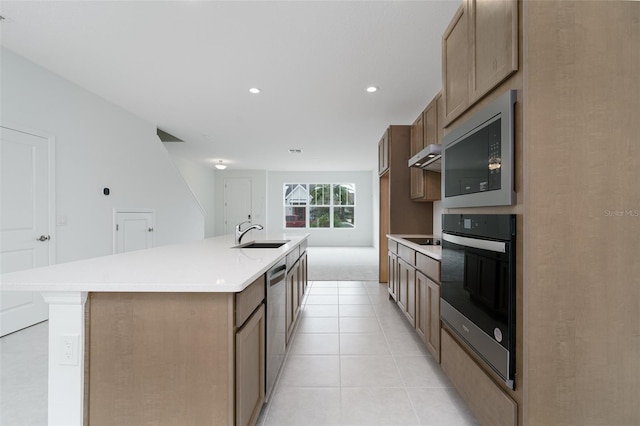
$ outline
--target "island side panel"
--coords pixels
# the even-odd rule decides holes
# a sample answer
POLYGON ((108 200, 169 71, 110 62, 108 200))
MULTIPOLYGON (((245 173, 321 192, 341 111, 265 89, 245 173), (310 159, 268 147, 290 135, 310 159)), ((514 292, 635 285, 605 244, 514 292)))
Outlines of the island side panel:
POLYGON ((166 425, 188 424, 209 425, 227 425, 233 422, 233 341, 234 336, 233 293, 90 293, 89 306, 88 400, 87 415, 90 425, 138 425, 143 424, 166 425))

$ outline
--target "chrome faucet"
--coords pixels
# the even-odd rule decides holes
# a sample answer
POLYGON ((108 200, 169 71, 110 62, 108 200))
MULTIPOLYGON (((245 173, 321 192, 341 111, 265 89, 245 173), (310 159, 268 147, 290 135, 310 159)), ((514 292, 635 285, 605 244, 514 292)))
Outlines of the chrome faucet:
POLYGON ((235 226, 235 242, 236 244, 240 244, 242 237, 249 231, 253 229, 261 230, 264 229, 262 225, 256 224, 251 225, 246 228, 247 229, 241 230, 241 226, 246 223, 252 223, 250 222, 252 221, 248 220, 240 223, 235 226))

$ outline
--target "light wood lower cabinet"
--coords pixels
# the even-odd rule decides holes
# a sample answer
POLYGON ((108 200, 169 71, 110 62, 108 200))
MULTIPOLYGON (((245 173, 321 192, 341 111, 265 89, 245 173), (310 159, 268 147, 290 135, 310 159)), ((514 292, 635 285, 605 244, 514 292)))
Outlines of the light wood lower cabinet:
POLYGON ((388 269, 389 273, 388 278, 388 289, 390 297, 397 302, 398 300, 398 255, 390 250, 388 253, 388 269))
POLYGON ((389 240, 388 264, 390 273, 388 287, 390 297, 394 299, 409 322, 416 330, 416 332, 437 361, 440 362, 440 341, 441 337, 440 304, 440 262, 413 249, 403 245, 393 240, 389 240))
POLYGON ((288 259, 288 269, 286 277, 286 341, 288 345, 292 336, 303 300, 308 285, 307 272, 307 254, 305 250, 294 262, 293 258, 288 259))
POLYGON ((298 284, 299 280, 299 262, 296 262, 288 271, 286 277, 286 335, 287 333, 286 341, 288 345, 292 334, 296 318, 299 312, 298 284))
MULTIPOLYGON (((160 293, 128 292, 90 293, 85 308, 85 425, 109 426, 154 424, 158 426, 193 425, 214 426, 246 426, 255 425, 264 401, 265 373, 265 281, 263 275, 240 293, 160 293)), ((294 255, 296 261, 287 277, 287 303, 291 302, 291 317, 286 316, 293 326, 302 298, 298 295, 306 291, 307 256, 296 248, 294 255)))
POLYGON ((517 403, 499 387, 465 351, 447 331, 443 329, 442 336, 442 357, 441 364, 442 368, 469 406, 481 424, 492 425, 517 425, 517 403))
POLYGON ((234 403, 235 324, 234 293, 90 293, 86 306, 85 345, 85 424, 98 426, 143 425, 173 426, 178 425, 234 425, 235 408, 234 403))
POLYGON ((416 270, 416 314, 415 325, 416 331, 424 343, 437 361, 440 362, 440 285, 429 278, 422 272, 416 270))
POLYGON ((235 424, 239 426, 252 425, 256 423, 264 402, 265 392, 265 305, 261 303, 259 307, 236 334, 236 343, 235 360, 236 364, 235 377, 235 396, 236 400, 235 413, 235 424))
POLYGON ((415 268, 410 264, 401 258, 398 258, 398 288, 399 286, 398 304, 409 322, 413 326, 415 326, 415 268))

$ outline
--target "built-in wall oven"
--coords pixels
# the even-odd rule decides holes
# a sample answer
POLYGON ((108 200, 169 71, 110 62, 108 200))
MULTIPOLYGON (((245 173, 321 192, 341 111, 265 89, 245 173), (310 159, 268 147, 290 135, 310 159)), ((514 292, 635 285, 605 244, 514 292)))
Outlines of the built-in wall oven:
POLYGON ((441 298, 441 318, 448 328, 455 333, 501 377, 509 387, 514 388, 516 324, 516 286, 515 263, 516 215, 443 214, 442 219, 441 298))

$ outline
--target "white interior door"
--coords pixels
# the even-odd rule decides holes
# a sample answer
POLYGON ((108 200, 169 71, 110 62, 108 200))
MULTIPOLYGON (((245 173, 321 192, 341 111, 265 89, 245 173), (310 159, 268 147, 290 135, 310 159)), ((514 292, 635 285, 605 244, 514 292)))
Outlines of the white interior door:
POLYGON ((154 230, 155 214, 153 210, 114 210, 114 253, 121 253, 150 248, 154 246, 154 230))
POLYGON ((249 178, 225 178, 224 183, 224 208, 225 234, 234 233, 235 225, 246 220, 251 220, 252 208, 252 180, 249 178))
MULTIPOLYGON (((5 273, 48 265, 54 261, 51 237, 52 231, 51 227, 53 210, 52 183, 53 178, 52 169, 53 140, 1 126, 0 173, 1 190, 0 203, 0 227, 1 231, 0 272, 5 273)), ((48 319, 48 307, 39 293, 29 292, 11 292, 1 291, 0 296, 0 335, 5 335, 48 319)))

